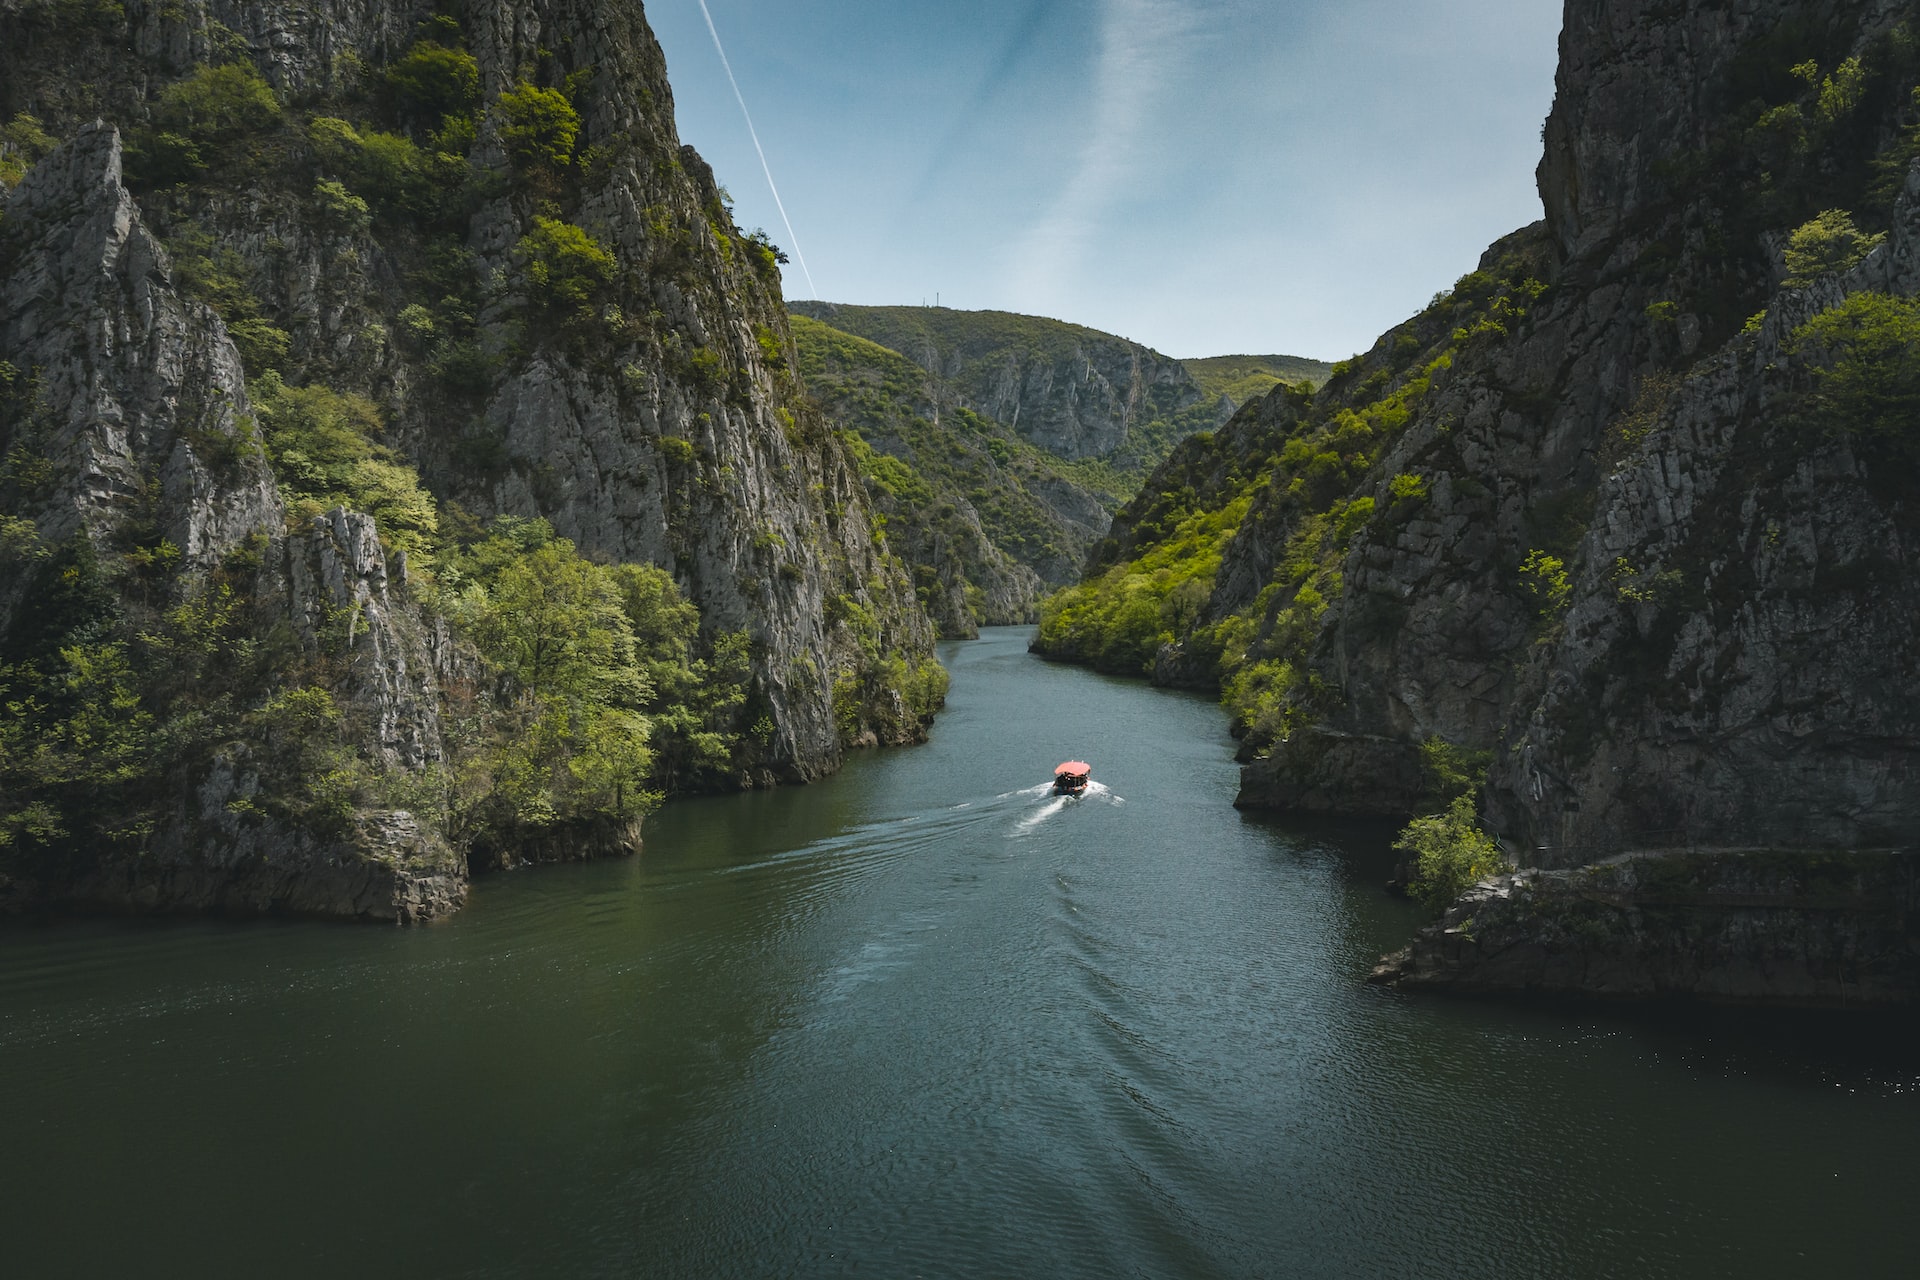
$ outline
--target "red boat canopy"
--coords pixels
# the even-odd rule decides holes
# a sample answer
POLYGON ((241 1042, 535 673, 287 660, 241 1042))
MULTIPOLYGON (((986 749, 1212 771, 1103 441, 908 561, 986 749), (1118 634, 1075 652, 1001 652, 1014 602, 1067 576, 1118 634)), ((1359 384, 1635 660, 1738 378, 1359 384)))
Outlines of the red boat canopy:
POLYGON ((1054 771, 1057 776, 1065 774, 1076 776, 1086 775, 1090 773, 1090 765, 1080 761, 1069 761, 1058 765, 1054 771))

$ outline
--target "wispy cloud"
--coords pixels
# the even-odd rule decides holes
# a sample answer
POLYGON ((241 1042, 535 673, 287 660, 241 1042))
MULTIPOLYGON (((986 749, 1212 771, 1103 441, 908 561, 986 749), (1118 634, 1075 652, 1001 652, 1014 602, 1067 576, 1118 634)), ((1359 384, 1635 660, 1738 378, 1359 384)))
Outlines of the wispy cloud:
POLYGON ((929 197, 937 179, 958 152, 1002 90, 1013 81, 1016 70, 1054 10, 1053 0, 1033 0, 1026 12, 1009 30, 1006 38, 966 103, 955 115, 941 139, 931 150, 920 178, 907 200, 906 209, 910 210, 929 197))
POLYGON ((1012 254, 1010 290, 1025 306, 1039 308, 1054 303, 1083 263, 1115 198, 1140 178, 1140 162, 1147 151, 1157 108, 1168 88, 1180 82, 1195 15, 1179 0, 1103 0, 1099 14, 1100 34, 1086 142, 1079 163, 1044 216, 1021 237, 1012 254))
POLYGON ((698 0, 699 6, 746 124, 774 200, 786 229, 789 243, 807 281, 810 294, 815 298, 819 296, 789 218, 774 181, 768 162, 737 81, 705 0, 698 0))

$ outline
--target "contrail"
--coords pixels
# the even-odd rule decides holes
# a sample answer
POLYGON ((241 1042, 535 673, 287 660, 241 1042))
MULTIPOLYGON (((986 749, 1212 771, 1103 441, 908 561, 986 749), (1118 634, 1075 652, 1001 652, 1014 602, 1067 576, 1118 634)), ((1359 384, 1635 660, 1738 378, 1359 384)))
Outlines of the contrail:
POLYGON ((697 0, 746 123, 769 186, 787 231, 789 242, 808 282, 810 292, 816 301, 819 297, 794 231, 775 184, 763 149, 705 0, 697 0))

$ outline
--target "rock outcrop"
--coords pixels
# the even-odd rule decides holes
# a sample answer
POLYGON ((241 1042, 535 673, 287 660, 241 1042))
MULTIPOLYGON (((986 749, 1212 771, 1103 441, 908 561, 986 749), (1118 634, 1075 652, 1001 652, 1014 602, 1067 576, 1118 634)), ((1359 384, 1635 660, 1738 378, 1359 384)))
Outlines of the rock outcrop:
POLYGON ((41 540, 56 543, 81 531, 105 537, 135 504, 151 503, 162 530, 193 567, 205 570, 258 529, 274 527, 282 515, 275 484, 263 454, 250 444, 244 372, 218 316, 174 290, 163 251, 122 181, 122 147, 117 130, 95 122, 34 169, 5 202, 0 253, 0 354, 14 370, 6 446, 45 460, 45 474, 16 504, 31 504, 41 540))
MULTIPOLYGON (((1913 195, 1900 196, 1889 242, 1851 272, 1780 291, 1766 240, 1728 247, 1739 225, 1723 191, 1654 163, 1655 156, 1725 144, 1753 103, 1739 95, 1760 58, 1782 56, 1781 30, 1802 32, 1814 57, 1830 49, 1867 58, 1897 16, 1893 6, 1707 8, 1571 4, 1541 180, 1549 221, 1488 255, 1529 254, 1551 286, 1514 335, 1455 362, 1376 470, 1421 476, 1428 495, 1411 519, 1373 525, 1346 556, 1344 594, 1321 627, 1313 665, 1342 692, 1331 712, 1248 769, 1246 802, 1308 808, 1400 807, 1418 787, 1416 744, 1430 737, 1494 751, 1489 813, 1529 860, 1559 866, 1661 839, 1875 845, 1920 832, 1920 704, 1908 679, 1916 653, 1911 500, 1889 496, 1844 442, 1812 447, 1792 408, 1807 376, 1785 350, 1798 326, 1857 290, 1911 293, 1913 195), (1544 626, 1522 582, 1521 561, 1533 549, 1559 552, 1570 574, 1564 611, 1544 626), (1733 327, 1742 294, 1768 306, 1764 322, 1733 327)), ((1797 207, 1817 208, 1840 195, 1811 180, 1797 207)), ((1235 553, 1272 554, 1244 537, 1235 553)))
POLYGON ((1502 875, 1469 890, 1404 950, 1382 961, 1371 980, 1416 989, 1596 995, 1617 998, 1681 997, 1787 1004, 1859 1007, 1907 1004, 1920 997, 1920 954, 1912 944, 1920 923, 1920 858, 1881 851, 1804 854, 1754 850, 1620 855, 1583 867, 1502 875))

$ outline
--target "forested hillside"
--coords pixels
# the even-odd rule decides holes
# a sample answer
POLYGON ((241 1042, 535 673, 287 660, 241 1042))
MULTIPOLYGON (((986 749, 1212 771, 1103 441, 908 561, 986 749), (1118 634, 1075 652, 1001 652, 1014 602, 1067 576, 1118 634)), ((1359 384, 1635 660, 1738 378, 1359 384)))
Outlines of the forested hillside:
POLYGON ((1235 408, 1265 394, 1281 383, 1322 385, 1331 373, 1331 364, 1301 357, 1278 355, 1234 355, 1202 358, 1186 358, 1181 361, 1203 391, 1211 395, 1225 395, 1235 408))
POLYGON ((868 482, 885 509, 894 546, 912 567, 919 590, 944 635, 967 635, 980 623, 1033 620, 1040 587, 1056 588, 1076 580, 1116 509, 1136 492, 1145 470, 1181 437, 1211 425, 1238 404, 1279 384, 1323 379, 1329 366, 1292 356, 1259 356, 1176 363, 1118 337, 1044 318, 991 312, 790 302, 804 382, 832 418, 853 430, 873 450, 906 466, 917 478, 907 482, 889 461, 868 468, 868 482))
POLYGON ((1108 465, 1097 461, 1067 462, 1035 446, 1008 427, 967 408, 954 388, 895 352, 795 313, 791 321, 803 382, 833 422, 844 427, 870 493, 885 519, 889 544, 909 565, 922 601, 944 636, 972 636, 980 625, 1031 622, 1042 591, 1076 581, 1092 543, 1104 533, 1125 483, 1108 465))

